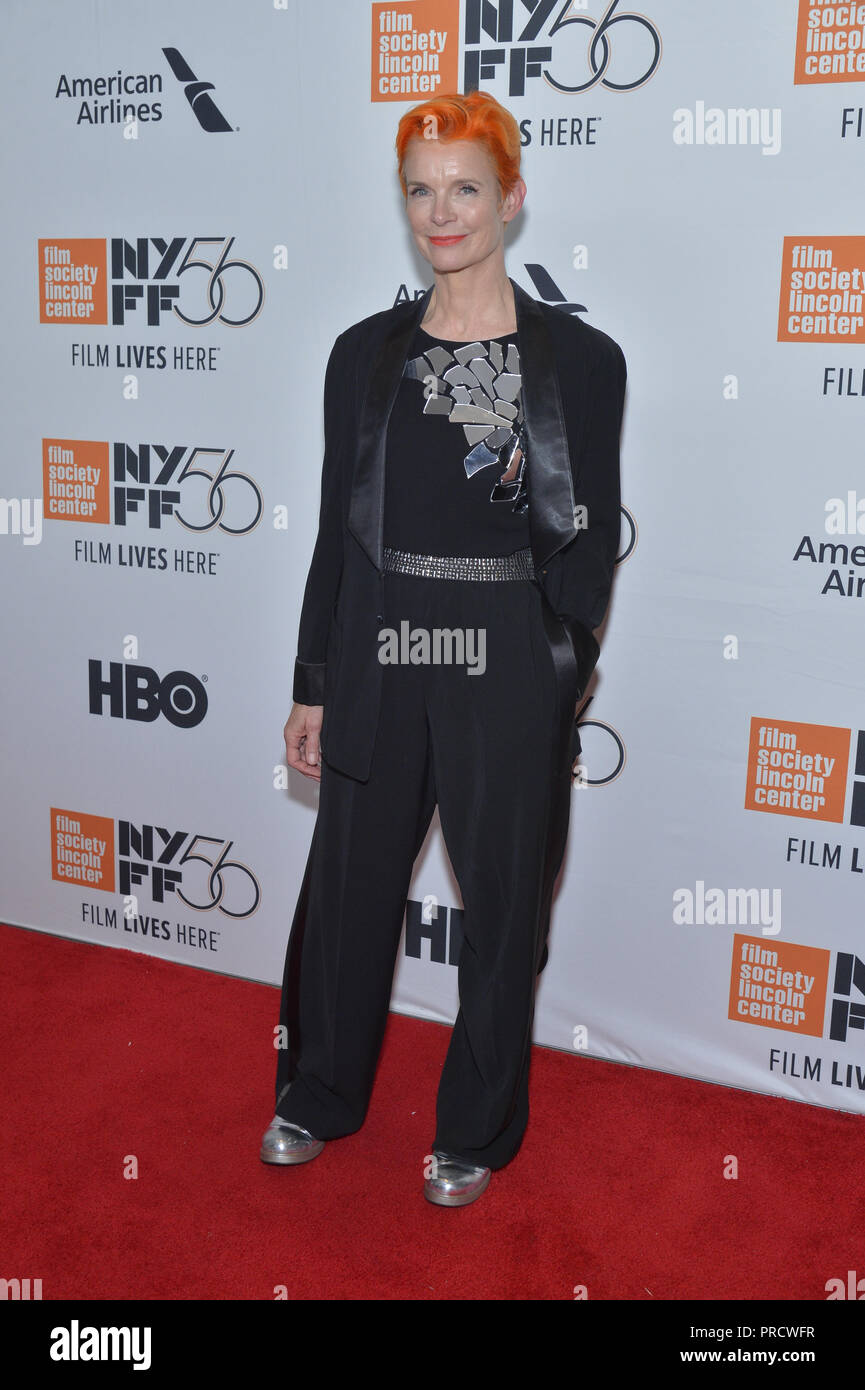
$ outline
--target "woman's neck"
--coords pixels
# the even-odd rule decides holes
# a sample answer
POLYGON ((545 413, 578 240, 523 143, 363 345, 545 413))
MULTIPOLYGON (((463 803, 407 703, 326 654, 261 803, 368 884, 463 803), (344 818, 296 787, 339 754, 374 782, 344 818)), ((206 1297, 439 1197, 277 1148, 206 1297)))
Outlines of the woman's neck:
POLYGON ((495 276, 465 278, 466 272, 437 273, 429 305, 421 325, 429 334, 454 341, 496 337, 515 332, 517 328, 513 287, 503 270, 495 276))

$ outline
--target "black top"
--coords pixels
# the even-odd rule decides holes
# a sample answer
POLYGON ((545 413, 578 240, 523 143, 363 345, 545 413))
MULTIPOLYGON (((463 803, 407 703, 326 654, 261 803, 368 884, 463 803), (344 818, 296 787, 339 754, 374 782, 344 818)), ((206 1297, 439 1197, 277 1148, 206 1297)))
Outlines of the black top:
POLYGON ((521 379, 517 332, 478 342, 462 343, 434 338, 419 326, 409 348, 407 361, 387 427, 384 546, 427 554, 478 556, 501 556, 529 546, 527 456, 521 452, 516 463, 513 457, 522 447, 521 379))

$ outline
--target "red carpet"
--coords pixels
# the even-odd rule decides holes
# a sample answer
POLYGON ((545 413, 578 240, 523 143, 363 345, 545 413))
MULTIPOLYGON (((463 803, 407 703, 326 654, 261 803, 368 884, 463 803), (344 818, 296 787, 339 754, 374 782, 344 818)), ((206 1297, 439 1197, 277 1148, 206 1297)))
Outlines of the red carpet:
POLYGON ((264 1166, 258 1159, 259 1140, 273 1113, 273 1029, 278 1017, 279 990, 117 950, 0 925, 3 987, 2 1277, 41 1278, 43 1299, 273 1300, 280 1285, 291 1300, 573 1300, 576 1285, 586 1285, 589 1300, 825 1299, 826 1280, 864 1271, 863 1118, 536 1047, 532 1063, 532 1119, 520 1152, 475 1205, 462 1209, 434 1208, 422 1196, 422 1162, 433 1137, 435 1090, 450 1034, 446 1026, 391 1014, 370 1113, 360 1133, 332 1143, 310 1164, 288 1170, 264 1166), (724 1157, 738 1156, 739 1180, 723 1179, 724 1157), (132 1155, 138 1178, 123 1177, 132 1155))

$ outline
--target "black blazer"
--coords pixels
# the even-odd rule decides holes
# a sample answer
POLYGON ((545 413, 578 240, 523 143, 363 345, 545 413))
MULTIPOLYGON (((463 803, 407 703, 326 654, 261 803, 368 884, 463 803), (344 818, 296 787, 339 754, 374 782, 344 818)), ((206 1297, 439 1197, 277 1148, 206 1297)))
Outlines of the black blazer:
MULTIPOLYGON (((324 706, 321 742, 329 763, 361 781, 368 777, 378 716, 383 668, 377 658, 384 581, 382 567, 386 428, 413 335, 428 306, 432 286, 419 298, 371 315, 346 329, 335 341, 326 370, 324 394, 325 443, 318 533, 306 583, 300 620, 293 688, 295 702, 324 706)), ((530 540, 537 580, 546 599, 545 620, 561 688, 562 709, 571 720, 599 656, 599 647, 592 630, 604 620, 620 538, 619 440, 626 379, 626 362, 618 344, 582 319, 531 297, 512 280, 519 340, 528 478, 530 540), (588 522, 575 524, 575 511, 585 505, 588 522)))

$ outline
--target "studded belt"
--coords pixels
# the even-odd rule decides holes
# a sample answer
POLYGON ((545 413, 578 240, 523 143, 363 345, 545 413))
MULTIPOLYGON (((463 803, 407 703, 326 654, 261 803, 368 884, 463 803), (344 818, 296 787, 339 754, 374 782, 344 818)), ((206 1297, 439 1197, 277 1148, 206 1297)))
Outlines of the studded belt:
POLYGON ((385 547, 384 552, 384 567, 385 571, 428 577, 467 580, 504 580, 535 579, 531 548, 526 548, 501 557, 472 557, 427 555, 385 547))

